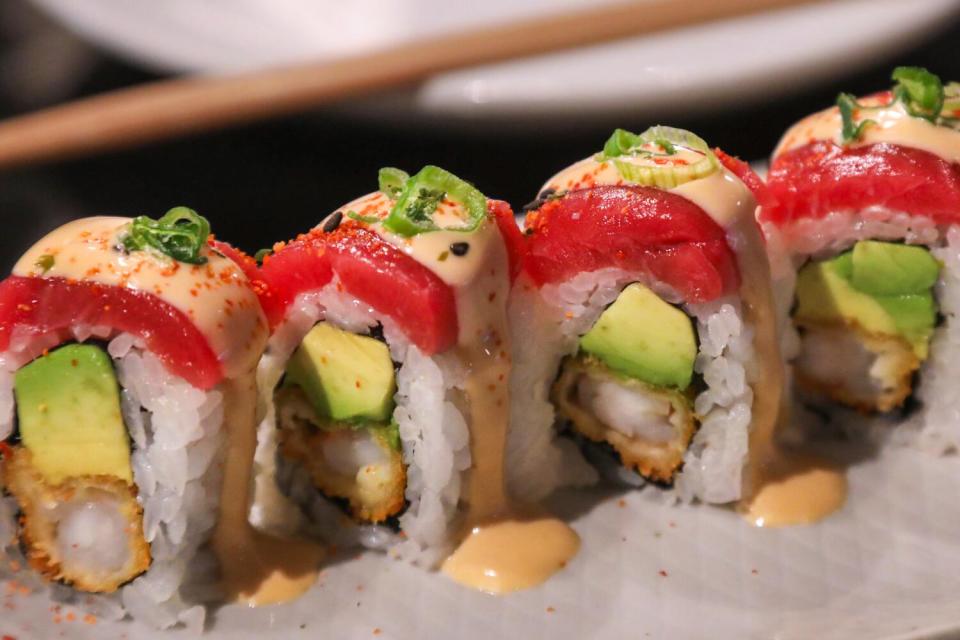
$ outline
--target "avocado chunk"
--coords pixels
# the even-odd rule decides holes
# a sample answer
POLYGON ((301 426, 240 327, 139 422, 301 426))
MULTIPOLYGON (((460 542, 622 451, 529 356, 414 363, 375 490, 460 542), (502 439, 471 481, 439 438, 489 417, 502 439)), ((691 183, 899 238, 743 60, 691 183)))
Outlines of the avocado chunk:
POLYGON ((935 258, 923 247, 873 241, 861 241, 856 244, 852 252, 852 264, 851 283, 858 291, 877 296, 928 293, 938 279, 940 266, 935 258))
POLYGON ((829 260, 809 262, 798 273, 796 292, 797 306, 793 316, 798 323, 854 324, 867 333, 902 337, 910 344, 920 359, 926 358, 936 319, 936 305, 931 288, 938 278, 939 265, 926 249, 876 241, 860 241, 853 249, 829 260))
POLYGON ((294 384, 301 387, 319 415, 333 420, 352 421, 387 421, 393 412, 396 387, 393 364, 387 346, 374 338, 350 333, 324 322, 314 326, 305 337, 287 365, 285 384, 294 384))
POLYGON ((15 372, 14 383, 20 434, 23 445, 30 451, 34 465, 48 483, 56 485, 68 478, 83 476, 111 476, 132 484, 129 440, 121 412, 118 383, 110 358, 103 349, 93 345, 69 344, 40 357, 15 372))
POLYGON ((697 347, 692 321, 684 312, 663 300, 645 286, 635 283, 625 288, 615 302, 603 312, 593 327, 579 341, 583 352, 594 356, 615 372, 654 385, 684 389, 691 383, 697 347))

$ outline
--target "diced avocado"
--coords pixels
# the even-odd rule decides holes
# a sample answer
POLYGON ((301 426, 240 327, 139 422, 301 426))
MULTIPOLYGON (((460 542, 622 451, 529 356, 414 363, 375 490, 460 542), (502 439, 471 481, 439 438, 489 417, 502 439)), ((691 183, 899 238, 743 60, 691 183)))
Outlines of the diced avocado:
POLYGON ((938 276, 939 264, 924 248, 861 240, 853 249, 830 260, 812 262, 804 266, 798 274, 796 293, 797 305, 794 315, 798 322, 834 322, 855 323, 866 332, 904 337, 921 360, 927 356, 930 338, 936 321, 936 308, 932 288, 938 276))
POLYGON ((921 293, 927 292, 937 282, 940 266, 935 258, 923 247, 874 241, 861 241, 856 244, 852 252, 852 273, 851 282, 856 289, 869 294, 879 296, 921 293))
POLYGON ((922 360, 928 356, 929 340, 932 335, 936 321, 936 308, 932 293, 928 291, 920 294, 909 294, 898 296, 878 296, 877 300, 894 320, 899 333, 912 345, 917 356, 922 360))
POLYGON ((580 346, 583 351, 596 357, 616 372, 655 385, 684 389, 690 384, 697 350, 696 340, 691 319, 682 311, 663 300, 645 286, 636 283, 625 288, 616 301, 605 310, 590 331, 581 338, 580 346))
POLYGON ((848 320, 854 321, 867 332, 893 335, 897 333, 895 322, 883 306, 873 297, 854 288, 843 275, 844 268, 850 263, 850 254, 845 254, 837 258, 825 261, 807 263, 798 274, 796 290, 797 306, 794 316, 798 321, 829 322, 848 320))
POLYGON ((387 346, 374 338, 350 333, 323 322, 312 327, 286 366, 286 383, 300 385, 319 415, 335 420, 356 420, 385 421, 389 419, 394 407, 393 397, 396 391, 394 368, 387 346))
POLYGON ((67 478, 88 475, 108 475, 132 483, 129 440, 122 417, 117 379, 109 356, 98 346, 71 343, 40 357, 16 371, 14 380, 20 435, 24 446, 30 451, 34 466, 49 483, 57 484, 67 478))

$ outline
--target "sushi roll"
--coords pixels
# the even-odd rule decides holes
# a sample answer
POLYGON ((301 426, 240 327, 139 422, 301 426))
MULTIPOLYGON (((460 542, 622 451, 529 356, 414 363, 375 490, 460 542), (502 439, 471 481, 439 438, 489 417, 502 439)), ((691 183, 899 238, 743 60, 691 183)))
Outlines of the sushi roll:
POLYGON ((944 451, 960 445, 951 371, 958 354, 957 297, 960 293, 960 100, 960 83, 942 84, 940 79, 922 68, 900 67, 893 72, 894 88, 862 98, 841 94, 833 107, 802 120, 786 132, 773 155, 768 180, 771 199, 761 216, 772 249, 782 257, 777 277, 782 283, 781 313, 787 321, 788 354, 793 364, 795 385, 803 403, 816 408, 815 414, 845 426, 867 422, 890 436, 890 427, 903 426, 896 438, 914 439, 930 451, 944 451))
POLYGON ((781 401, 782 364, 779 356, 767 259, 755 216, 757 202, 752 190, 763 186, 745 164, 710 148, 702 139, 684 130, 657 125, 638 135, 617 129, 599 153, 572 165, 548 180, 535 201, 525 207, 527 252, 510 307, 516 350, 511 386, 512 420, 509 465, 512 492, 533 499, 564 485, 588 482, 569 444, 574 440, 603 469, 630 483, 671 486, 681 499, 725 504, 745 497, 750 481, 744 465, 761 468, 770 454, 781 401), (556 438, 555 424, 566 437, 556 438))
POLYGON ((512 517, 503 482, 511 349, 505 311, 512 278, 518 268, 522 238, 508 204, 488 199, 475 187, 439 167, 428 166, 412 177, 397 169, 381 169, 378 190, 342 206, 311 231, 290 242, 278 244, 262 261, 263 301, 273 332, 258 372, 265 413, 260 429, 258 498, 253 520, 265 527, 290 527, 288 512, 271 492, 275 475, 282 492, 302 508, 325 538, 390 548, 392 554, 429 567, 437 566, 472 529, 512 517))
POLYGON ((202 627, 204 610, 200 603, 213 593, 225 596, 217 581, 230 575, 206 549, 230 550, 226 562, 244 561, 251 547, 245 538, 246 484, 252 458, 251 446, 244 471, 243 442, 255 442, 253 405, 242 398, 252 395, 252 374, 267 338, 267 325, 256 294, 241 268, 209 242, 209 222, 189 209, 179 206, 160 218, 93 217, 70 222, 41 239, 18 260, 11 275, 0 284, 0 493, 0 553, 4 570, 19 563, 51 585, 56 598, 91 608, 108 619, 129 616, 159 629, 181 623, 202 627))

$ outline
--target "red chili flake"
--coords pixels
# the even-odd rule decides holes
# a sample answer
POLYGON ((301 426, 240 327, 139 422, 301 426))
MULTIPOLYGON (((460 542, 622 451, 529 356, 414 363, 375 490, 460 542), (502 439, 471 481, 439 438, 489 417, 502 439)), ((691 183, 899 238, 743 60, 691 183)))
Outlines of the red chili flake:
POLYGON ((668 575, 667 571, 662 569, 657 573, 662 577, 667 577, 668 575))
POLYGON ((621 508, 625 508, 626 506, 626 501, 623 499, 619 499, 617 505, 621 508))
POLYGON ((14 636, 8 635, 4 635, 3 637, 2 635, 2 640, 17 640, 14 636))
POLYGON ((546 612, 548 613, 552 613, 556 611, 554 607, 550 606, 546 607, 546 612))
POLYGON ((17 305, 18 310, 23 311, 30 311, 32 307, 27 304, 21 303, 17 305))
POLYGON ((110 311, 111 307, 110 305, 104 305, 103 310, 106 311, 110 311))
POLYGON ((758 573, 759 573, 757 569, 752 569, 751 572, 752 575, 758 575, 758 573))
MULTIPOLYGON (((171 264, 160 271, 160 275, 166 277, 170 277, 174 275, 180 268, 180 263, 175 261, 174 260, 171 264)), ((197 266, 192 269, 196 270, 197 266)))
POLYGON ((87 624, 93 625, 97 623, 97 619, 94 615, 90 614, 86 614, 83 618, 83 622, 87 624))
POLYGON ((359 379, 358 378, 355 382, 355 386, 358 390, 359 389, 362 387, 361 380, 359 379))
POLYGON ((68 612, 66 615, 66 619, 68 622, 72 622, 76 620, 76 615, 72 612, 68 612))
POLYGON ((380 635, 382 632, 380 628, 374 628, 373 631, 373 635, 380 635))
POLYGON ((41 353, 41 356, 45 357, 49 355, 49 349, 45 348, 44 348, 41 353))
POLYGON ((74 367, 78 367, 79 363, 77 359, 71 359, 71 366, 74 367))
POLYGON ((356 591, 358 592, 362 592, 364 590, 364 586, 362 585, 357 585, 356 587, 356 591))

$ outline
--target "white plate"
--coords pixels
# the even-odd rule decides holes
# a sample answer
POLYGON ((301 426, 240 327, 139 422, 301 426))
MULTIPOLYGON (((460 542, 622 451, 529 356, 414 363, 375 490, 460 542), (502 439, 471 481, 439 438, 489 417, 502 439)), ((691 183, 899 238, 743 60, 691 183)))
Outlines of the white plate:
MULTIPOLYGON (((850 470, 851 498, 841 511, 817 526, 755 530, 729 509, 699 506, 674 508, 660 504, 654 491, 615 493, 589 492, 565 496, 555 502, 583 538, 583 550, 565 570, 540 588, 499 598, 465 590, 438 574, 429 574, 373 553, 326 568, 318 585, 304 598, 289 605, 253 610, 233 606, 220 610, 207 637, 211 640, 264 640, 268 638, 426 638, 558 640, 648 638, 777 638, 781 640, 835 639, 840 640, 925 638, 960 635, 960 499, 960 461, 955 457, 935 458, 897 449, 877 458, 847 451, 850 459, 864 458, 850 470)), ((34 596, 12 595, 0 584, 0 632, 22 640, 57 637, 60 632, 76 640, 181 638, 181 633, 152 633, 132 624, 70 622, 34 596)))
MULTIPOLYGON (((396 117, 418 112, 421 116, 474 119, 525 116, 565 118, 578 115, 628 113, 637 118, 663 110, 695 112, 778 94, 866 65, 918 41, 921 37, 960 9, 959 0, 835 0, 598 46, 439 75, 411 91, 361 103, 363 112, 396 117)), ((595 5, 595 0, 489 0, 457 4, 446 0, 181 0, 34 0, 84 35, 128 57, 160 70, 216 73, 276 65, 307 59, 331 59, 445 31, 595 5)))

